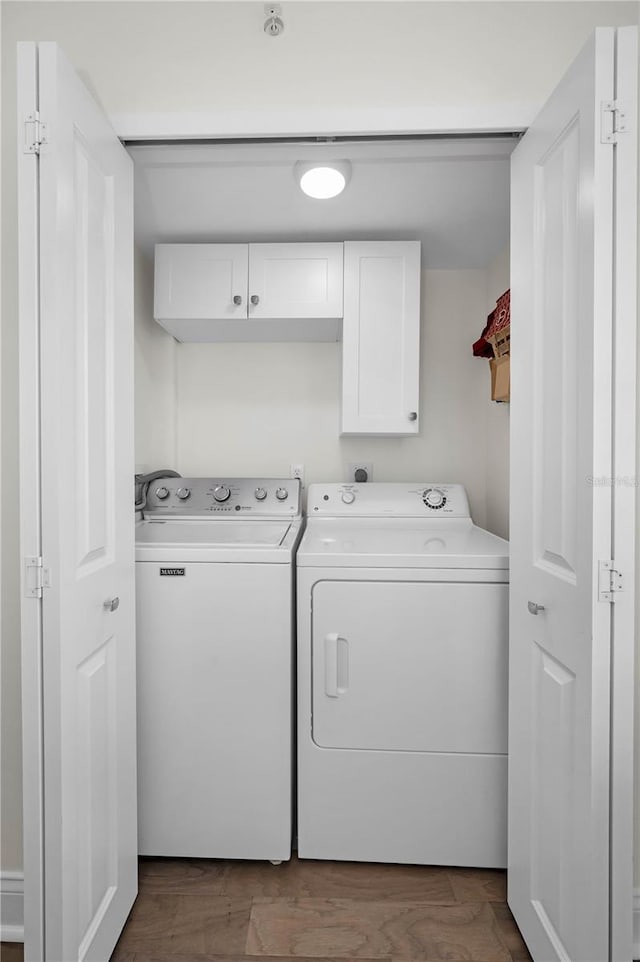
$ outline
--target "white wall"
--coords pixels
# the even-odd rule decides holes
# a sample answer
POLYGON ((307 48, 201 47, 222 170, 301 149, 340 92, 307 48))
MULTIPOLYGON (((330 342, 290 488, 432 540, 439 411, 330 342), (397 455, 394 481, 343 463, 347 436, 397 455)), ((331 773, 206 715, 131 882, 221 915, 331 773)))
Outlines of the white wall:
MULTIPOLYGON (((487 508, 486 525, 488 529, 505 538, 509 538, 509 404, 505 403, 490 402, 487 410, 485 451, 486 455, 486 500, 487 508)), ((507 247, 492 263, 486 273, 487 287, 487 315, 495 308, 497 298, 510 287, 509 260, 509 251, 507 247)), ((491 375, 487 370, 487 380, 491 375)))
POLYGON ((263 35, 263 3, 176 3, 22 2, 2 3, 2 274, 2 536, 2 731, 7 740, 2 752, 2 868, 20 868, 20 791, 18 678, 19 674, 17 510, 17 335, 15 176, 15 44, 17 40, 56 40, 61 44, 99 100, 109 112, 283 108, 303 105, 326 108, 470 104, 491 104, 504 101, 541 103, 595 25, 637 22, 637 4, 609 2, 529 3, 286 3, 286 33, 276 41, 263 35))
POLYGON ((109 112, 279 108, 294 107, 369 107, 542 101, 595 25, 637 22, 637 4, 609 2, 498 3, 397 2, 341 3, 288 2, 284 10, 285 32, 277 40, 263 34, 263 2, 93 3, 22 2, 2 4, 7 44, 16 39, 58 40, 109 112))
POLYGON ((306 482, 343 479, 345 464, 359 459, 372 462, 374 480, 462 481, 467 487, 475 520, 483 526, 486 520, 485 446, 488 390, 486 362, 473 357, 470 348, 484 325, 487 281, 485 271, 423 271, 421 307, 421 434, 411 438, 339 438, 341 343, 286 344, 176 344, 177 470, 186 475, 288 476, 291 462, 305 463, 306 482))
POLYGON ((159 468, 173 467, 176 457, 176 427, 175 364, 177 343, 153 319, 153 263, 147 259, 142 251, 136 248, 135 257, 135 455, 136 473, 144 473, 159 468))

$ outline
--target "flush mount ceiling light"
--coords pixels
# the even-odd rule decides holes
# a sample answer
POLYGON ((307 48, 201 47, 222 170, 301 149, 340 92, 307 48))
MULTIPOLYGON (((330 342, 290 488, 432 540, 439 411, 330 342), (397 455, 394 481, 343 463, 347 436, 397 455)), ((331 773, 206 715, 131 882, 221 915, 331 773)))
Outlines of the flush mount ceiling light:
POLYGON ((295 166, 295 175, 303 192, 314 199, 330 199, 340 194, 344 189, 350 178, 351 170, 350 161, 331 161, 326 163, 312 162, 298 162, 295 166))

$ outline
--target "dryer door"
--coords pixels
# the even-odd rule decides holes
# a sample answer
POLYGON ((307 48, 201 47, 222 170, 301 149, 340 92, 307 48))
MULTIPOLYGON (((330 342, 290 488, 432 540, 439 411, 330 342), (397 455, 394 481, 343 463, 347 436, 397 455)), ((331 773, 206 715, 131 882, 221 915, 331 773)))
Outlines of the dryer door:
POLYGON ((508 588, 507 584, 459 583, 422 583, 321 581, 313 589, 313 739, 319 747, 428 752, 505 753, 507 749, 507 666, 508 588))

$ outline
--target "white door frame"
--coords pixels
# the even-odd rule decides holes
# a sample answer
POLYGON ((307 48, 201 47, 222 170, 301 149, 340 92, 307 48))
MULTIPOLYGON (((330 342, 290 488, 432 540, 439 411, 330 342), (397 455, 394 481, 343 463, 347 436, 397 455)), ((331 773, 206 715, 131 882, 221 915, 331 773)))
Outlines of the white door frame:
POLYGON ((229 138, 268 138, 316 136, 367 136, 437 134, 471 134, 524 132, 531 123, 541 105, 498 103, 473 106, 438 106, 395 108, 295 109, 227 110, 212 112, 159 113, 155 112, 115 114, 109 117, 118 137, 124 141, 158 140, 165 141, 198 140, 229 138))
MULTIPOLYGON (((615 199, 617 270, 615 278, 617 298, 614 310, 614 411, 623 413, 614 419, 613 493, 614 513, 613 541, 616 548, 616 562, 627 575, 624 592, 612 608, 612 635, 614 651, 612 670, 611 793, 611 886, 612 960, 625 962, 627 948, 616 943, 615 932, 633 929, 633 865, 634 787, 633 768, 628 761, 634 757, 635 578, 636 478, 636 343, 640 322, 637 309, 637 213, 617 192, 615 199)), ((479 107, 411 107, 398 110, 385 108, 239 111, 119 114, 111 118, 116 133, 124 141, 241 138, 276 138, 289 136, 423 134, 473 134, 526 131, 542 105, 522 104, 489 104, 479 107)), ((631 118, 632 128, 618 164, 617 175, 635 183, 637 179, 637 116, 631 118)), ((637 61, 637 27, 617 29, 617 57, 637 61)))
MULTIPOLYGON (((28 577, 25 558, 41 558, 40 433, 40 401, 39 234, 39 174, 37 154, 24 152, 22 138, 18 136, 17 151, 18 198, 19 370, 21 613, 23 817, 24 894, 23 899, 25 962, 36 962, 44 958, 44 859, 42 651, 42 605, 27 593, 33 571, 28 577)), ((35 114, 38 104, 36 43, 23 43, 18 48, 18 117, 22 119, 35 114)))
MULTIPOLYGON (((634 733, 635 663, 636 537, 638 520, 637 431, 636 413, 638 392, 637 345, 639 326, 637 291, 638 251, 637 244, 638 212, 615 186, 622 179, 637 190, 638 142, 638 101, 630 105, 631 129, 628 135, 620 134, 624 148, 617 151, 614 173, 615 207, 614 261, 613 364, 613 448, 612 467, 613 505, 612 542, 616 564, 625 576, 624 588, 612 606, 611 722, 610 757, 611 782, 610 787, 610 903, 611 957, 614 962, 622 962, 628 957, 628 947, 618 935, 629 927, 633 933, 634 835, 635 806, 640 806, 640 799, 634 800, 634 733)), ((633 76, 638 64, 638 28, 617 28, 616 53, 619 73, 633 76)), ((634 958, 639 947, 634 945, 634 958)))
MULTIPOLYGON (((636 341, 639 324, 635 279, 637 267, 637 212, 617 193, 615 198, 617 267, 615 282, 618 295, 614 311, 614 327, 617 333, 614 349, 614 411, 624 412, 614 420, 615 449, 613 462, 614 504, 614 540, 617 563, 627 574, 624 593, 612 607, 612 633, 614 652, 612 673, 611 790, 611 958, 617 962, 627 962, 628 946, 618 944, 616 933, 633 929, 633 838, 634 815, 633 770, 628 761, 634 757, 635 551, 636 486, 630 481, 636 476, 636 429, 635 404, 628 401, 636 392, 636 341), (616 479, 626 479, 628 483, 616 484, 616 479)), ((281 110, 120 114, 111 118, 116 133, 124 141, 242 138, 267 138, 332 135, 356 136, 402 134, 406 135, 514 132, 525 132, 542 105, 522 104, 493 104, 477 108, 436 106, 398 110, 371 108, 335 110, 281 110)), ((632 118, 632 133, 617 175, 637 180, 636 118, 632 118)), ((618 56, 637 60, 637 28, 618 28, 618 56)))
MULTIPOLYGON (((477 134, 526 130, 539 106, 498 104, 477 108, 430 107, 400 110, 371 109, 288 111, 123 114, 110 117, 117 135, 125 141, 276 137, 330 134, 361 136, 380 134, 477 134)), ((633 779, 629 759, 633 750, 635 584, 630 576, 623 603, 612 606, 616 656, 613 675, 611 892, 615 899, 612 915, 621 931, 631 931, 633 870, 629 855, 633 845, 633 779)), ((38 346, 38 305, 33 296, 33 279, 37 274, 37 229, 35 223, 37 188, 35 157, 23 154, 21 142, 18 146, 19 211, 29 211, 29 222, 19 224, 20 298, 19 317, 21 365, 20 395, 22 500, 21 511, 21 554, 40 554, 37 539, 40 499, 35 484, 28 488, 25 480, 39 475, 37 440, 38 401, 30 373, 38 346)), ((43 905, 42 771, 40 623, 33 606, 25 602, 23 589, 22 631, 23 699, 23 789, 26 962, 43 959, 42 909, 43 905)), ((626 252, 619 260, 617 283, 624 292, 617 309, 616 375, 622 382, 616 385, 615 410, 625 412, 615 419, 615 474, 632 478, 636 471, 635 420, 626 404, 632 386, 635 397, 636 291, 631 281, 635 273, 636 211, 626 209, 618 196, 618 249, 626 252)), ((617 554, 632 565, 635 551, 635 526, 624 526, 621 517, 635 517, 635 486, 615 488, 617 554)), ((20 119, 32 111, 32 105, 22 100, 17 107, 20 119)), ((628 962, 614 944, 612 958, 617 962, 628 962)), ((631 137, 636 138, 635 117, 631 137)))

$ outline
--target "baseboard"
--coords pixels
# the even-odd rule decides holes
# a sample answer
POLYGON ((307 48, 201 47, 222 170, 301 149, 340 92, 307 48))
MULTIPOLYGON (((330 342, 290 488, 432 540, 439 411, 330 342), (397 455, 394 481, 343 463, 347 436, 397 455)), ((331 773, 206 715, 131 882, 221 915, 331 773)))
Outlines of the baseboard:
POLYGON ((633 960, 640 960, 640 888, 636 888, 634 891, 633 902, 633 960))
POLYGON ((0 872, 0 940, 11 942, 24 942, 24 922, 23 905, 24 877, 22 873, 14 872, 0 872))

